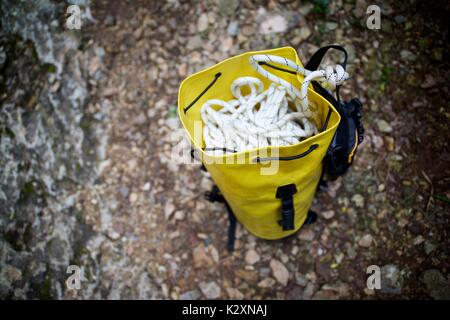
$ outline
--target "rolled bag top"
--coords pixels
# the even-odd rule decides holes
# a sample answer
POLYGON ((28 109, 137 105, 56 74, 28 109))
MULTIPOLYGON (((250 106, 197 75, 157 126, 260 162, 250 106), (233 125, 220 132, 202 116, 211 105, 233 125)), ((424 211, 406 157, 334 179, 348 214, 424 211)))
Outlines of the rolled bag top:
MULTIPOLYGON (((322 171, 323 159, 332 140, 341 119, 339 114, 330 102, 315 92, 311 85, 308 90, 308 99, 317 104, 320 119, 319 128, 323 128, 329 111, 330 115, 326 127, 318 134, 293 145, 277 147, 268 147, 221 155, 213 155, 203 151, 202 134, 194 136, 194 123, 201 124, 200 108, 208 99, 218 99, 227 100, 231 99, 230 85, 237 77, 244 76, 258 77, 267 88, 271 82, 259 74, 249 63, 249 58, 256 54, 278 55, 302 64, 295 49, 291 47, 283 47, 277 49, 248 52, 225 60, 215 65, 190 76, 181 83, 178 98, 178 114, 181 122, 203 163, 239 221, 255 236, 266 239, 279 239, 295 233, 303 223, 313 199, 322 171), (293 230, 284 230, 279 226, 281 202, 277 197, 277 188, 294 183, 297 191, 293 196, 295 215, 293 230), (271 165, 277 168, 276 174, 260 174, 265 169, 270 170, 271 165), (277 156, 280 160, 264 161, 274 153, 274 149, 278 152, 277 156), (245 159, 244 163, 235 163, 236 156, 245 159)), ((271 68, 270 72, 300 87, 303 76, 271 68)))

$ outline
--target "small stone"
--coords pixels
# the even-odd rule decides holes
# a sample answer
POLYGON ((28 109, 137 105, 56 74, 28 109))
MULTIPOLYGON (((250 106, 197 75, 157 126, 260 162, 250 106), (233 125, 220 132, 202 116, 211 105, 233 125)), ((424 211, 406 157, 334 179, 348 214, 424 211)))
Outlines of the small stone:
POLYGON ((300 231, 299 235, 299 239, 305 241, 311 241, 313 240, 315 235, 313 230, 309 228, 302 228, 300 231))
POLYGON ((208 235, 203 233, 197 233, 197 237, 200 239, 204 240, 208 239, 208 235))
POLYGON ((425 241, 424 247, 425 249, 425 253, 428 255, 436 249, 436 246, 432 243, 429 241, 425 241))
POLYGON ((140 40, 143 34, 144 28, 143 29, 142 27, 137 29, 133 32, 133 36, 134 36, 136 40, 140 40))
POLYGON ((196 290, 191 290, 184 293, 180 294, 179 299, 182 300, 197 300, 200 298, 201 294, 198 290, 194 289, 196 290))
POLYGON ((337 264, 339 264, 343 261, 344 257, 344 254, 342 253, 337 253, 336 255, 335 253, 335 257, 334 255, 337 264))
POLYGON ((196 268, 202 268, 206 267, 206 268, 210 267, 214 265, 214 259, 209 255, 208 254, 207 250, 203 243, 193 249, 192 253, 194 266, 196 268))
POLYGON ((398 221, 398 223, 399 227, 404 228, 407 224, 408 226, 408 220, 404 218, 400 218, 398 221))
POLYGON ((120 186, 119 191, 124 198, 128 197, 129 193, 129 191, 130 191, 128 187, 121 187, 120 186))
POLYGON ((113 229, 109 229, 107 232, 107 236, 112 240, 117 240, 119 239, 121 235, 113 229))
POLYGON ((420 235, 418 236, 415 238, 414 237, 413 243, 414 245, 418 245, 422 244, 425 240, 423 237, 423 236, 420 235))
POLYGON ((175 210, 175 205, 174 207, 173 203, 168 201, 169 202, 166 202, 164 210, 166 220, 167 218, 167 221, 175 210))
POLYGON ((301 297, 305 300, 309 300, 312 296, 314 292, 314 284, 310 282, 309 282, 306 287, 304 291, 303 292, 303 297, 301 297))
POLYGON ((172 239, 174 239, 180 236, 180 232, 178 230, 173 232, 172 231, 169 235, 169 238, 172 239))
POLYGON ((403 60, 409 61, 411 62, 416 60, 417 56, 415 54, 408 50, 404 49, 405 50, 401 50, 400 55, 403 60))
POLYGON ((364 291, 365 294, 369 296, 371 296, 375 295, 375 290, 373 289, 365 288, 364 291))
POLYGON ((264 278, 269 276, 271 272, 270 268, 266 267, 261 267, 259 270, 259 274, 261 278, 264 278))
POLYGON ((209 24, 208 19, 208 15, 205 13, 203 13, 199 18, 197 22, 197 28, 198 32, 202 32, 206 30, 207 29, 209 24))
POLYGON ((328 220, 334 217, 335 213, 334 210, 326 210, 328 211, 323 211, 322 214, 323 217, 328 220))
POLYGON ((175 220, 183 220, 185 217, 185 212, 180 210, 179 210, 175 212, 174 216, 175 220))
POLYGON ((422 280, 426 287, 427 294, 433 298, 439 300, 450 300, 450 284, 445 277, 439 270, 435 269, 429 269, 424 272, 422 276, 422 280))
POLYGON ((316 259, 315 266, 315 273, 321 277, 327 282, 331 281, 331 280, 333 276, 333 270, 328 262, 317 260, 316 259))
POLYGON ((326 284, 322 286, 321 291, 323 295, 329 299, 341 299, 349 296, 350 292, 348 287, 345 283, 339 282, 338 283, 332 284, 326 284))
POLYGON ((304 274, 297 272, 295 274, 295 278, 297 285, 304 287, 307 285, 308 281, 308 280, 304 274))
POLYGON ((187 63, 181 63, 183 64, 179 64, 177 68, 178 75, 181 77, 185 77, 186 76, 188 71, 188 67, 187 63))
POLYGON ((401 24, 405 22, 406 22, 407 18, 405 16, 401 15, 396 15, 394 19, 396 23, 401 24))
POLYGON ((365 234, 358 242, 359 246, 364 247, 370 247, 373 241, 373 237, 369 234, 365 234))
POLYGON ((202 48, 204 44, 202 39, 199 35, 195 35, 197 36, 190 37, 186 45, 186 48, 189 50, 194 50, 202 48))
POLYGON ((216 282, 212 281, 210 282, 203 282, 199 283, 199 287, 204 296, 208 299, 218 299, 221 295, 221 288, 216 282))
POLYGON ((252 250, 248 250, 245 256, 245 260, 247 264, 252 265, 259 261, 260 261, 260 257, 258 253, 255 250, 251 249, 252 250))
POLYGON ((364 206, 364 198, 363 196, 359 194, 354 194, 352 198, 352 202, 354 202, 356 207, 358 207, 363 208, 364 206))
POLYGON ((10 283, 21 280, 22 278, 22 271, 10 265, 5 267, 5 273, 6 277, 10 283))
POLYGON ((287 28, 288 28, 288 24, 286 20, 283 16, 279 15, 274 15, 266 18, 261 24, 259 30, 261 34, 279 33, 286 32, 287 28))
POLYGON ((268 277, 260 281, 257 285, 258 287, 263 288, 269 288, 274 286, 276 282, 273 278, 268 277))
POLYGON ((214 262, 217 264, 219 263, 219 255, 218 251, 215 246, 214 247, 211 243, 207 248, 208 251, 214 262))
MULTIPOLYGON (((57 92, 61 85, 62 84, 58 81, 56 81, 50 88, 50 92, 55 93, 53 92, 57 92)), ((1 66, 1 62, 0 64, 1 66)))
POLYGON ((104 20, 105 27, 106 26, 112 26, 114 25, 116 21, 115 17, 109 14, 108 14, 104 20))
POLYGON ((431 56, 434 60, 438 61, 442 61, 443 59, 443 52, 444 52, 443 48, 436 47, 432 49, 432 53, 431 56))
POLYGON ((220 0, 219 3, 219 13, 225 17, 229 17, 235 14, 237 10, 239 7, 241 1, 239 0, 220 0))
POLYGON ((227 293, 230 299, 233 300, 240 300, 244 299, 244 294, 237 289, 233 288, 226 288, 227 293))
POLYGON ((325 25, 326 30, 331 31, 335 30, 336 28, 337 30, 338 24, 335 22, 326 22, 325 25))
POLYGON ((299 251, 299 247, 295 245, 294 245, 291 250, 291 255, 295 257, 299 251))
POLYGON ((172 130, 174 131, 178 129, 179 127, 179 123, 178 119, 174 117, 175 118, 169 118, 165 120, 165 124, 172 130))
POLYGON ((243 35, 248 37, 254 35, 256 31, 254 27, 250 25, 247 25, 242 28, 242 33, 243 35))
POLYGON ((138 197, 139 196, 135 193, 131 193, 129 197, 130 204, 131 203, 133 203, 137 201, 138 197))
POLYGON ((382 148, 384 144, 383 138, 377 135, 373 135, 372 138, 372 142, 376 150, 378 150, 382 148))
POLYGON ((427 74, 425 77, 425 81, 422 82, 421 85, 422 88, 427 89, 433 87, 437 84, 437 80, 430 74, 427 74))
POLYGON ((228 52, 232 49, 233 45, 233 38, 231 37, 226 37, 221 43, 221 48, 223 52, 228 52))
POLYGON ((151 187, 151 186, 150 182, 147 182, 147 184, 146 182, 142 188, 143 191, 149 191, 151 187))
POLYGON ((286 286, 288 282, 289 278, 289 273, 287 269, 284 264, 279 261, 273 258, 270 262, 270 267, 272 271, 274 277, 281 285, 286 286))
POLYGON ((301 27, 299 31, 299 36, 301 41, 305 40, 311 35, 311 31, 309 27, 307 26, 303 26, 305 27, 301 27))
POLYGON ((309 14, 314 8, 314 4, 309 2, 301 6, 300 7, 298 10, 299 11, 301 15, 305 16, 309 14))
POLYGON ((346 249, 346 253, 349 260, 353 260, 357 256, 357 252, 355 248, 356 247, 350 246, 349 245, 346 249))
POLYGON ((235 273, 237 277, 246 281, 246 282, 253 283, 257 281, 258 277, 257 273, 253 271, 245 270, 237 270, 235 273))
POLYGON ((384 120, 378 120, 377 122, 377 126, 380 131, 385 133, 389 133, 393 131, 392 127, 389 124, 389 123, 384 120))
POLYGON ((386 145, 386 149, 390 152, 394 151, 395 149, 395 142, 394 138, 389 136, 385 136, 384 139, 386 145))
POLYGON ((227 32, 229 36, 233 37, 238 35, 239 33, 239 25, 237 21, 234 21, 230 22, 227 28, 227 32))

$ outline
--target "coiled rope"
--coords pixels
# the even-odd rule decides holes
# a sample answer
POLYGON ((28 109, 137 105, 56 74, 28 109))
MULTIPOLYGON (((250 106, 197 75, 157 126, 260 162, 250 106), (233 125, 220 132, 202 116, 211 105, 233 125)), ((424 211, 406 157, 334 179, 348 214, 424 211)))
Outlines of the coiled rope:
POLYGON ((238 77, 231 85, 231 91, 235 99, 228 101, 213 99, 206 101, 201 108, 201 116, 204 123, 203 135, 206 148, 210 154, 220 155, 227 151, 232 150, 236 152, 270 146, 282 146, 291 145, 318 133, 317 127, 319 122, 317 105, 313 102, 308 100, 308 87, 311 81, 316 80, 326 89, 333 90, 350 77, 341 65, 327 66, 324 70, 310 71, 286 58, 272 55, 255 55, 250 58, 250 63, 258 73, 273 82, 265 92, 262 81, 254 77, 238 77), (269 63, 283 65, 304 76, 304 80, 299 91, 289 82, 269 72, 260 65, 269 63), (244 96, 241 90, 247 86, 251 92, 244 96), (288 105, 294 105, 293 109, 288 105))

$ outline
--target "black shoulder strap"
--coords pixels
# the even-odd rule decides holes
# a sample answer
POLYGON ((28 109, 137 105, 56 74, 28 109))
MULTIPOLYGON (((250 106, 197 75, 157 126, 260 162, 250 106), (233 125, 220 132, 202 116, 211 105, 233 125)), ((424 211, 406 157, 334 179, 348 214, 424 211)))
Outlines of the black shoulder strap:
POLYGON ((344 69, 346 68, 348 57, 347 51, 341 46, 339 45, 330 45, 319 48, 312 56, 305 66, 305 69, 313 71, 316 70, 319 66, 325 55, 329 50, 330 49, 334 49, 340 51, 344 53, 344 60, 341 64, 344 69))
POLYGON ((228 252, 233 252, 234 248, 236 230, 236 226, 237 220, 231 208, 226 200, 221 193, 218 187, 215 184, 210 191, 205 193, 205 197, 208 201, 213 202, 219 202, 224 203, 228 212, 228 218, 229 222, 228 233, 227 248, 228 252))
MULTIPOLYGON (((312 84, 316 92, 320 94, 334 106, 341 116, 341 121, 326 154, 323 169, 327 172, 329 176, 334 178, 345 173, 352 163, 354 153, 358 145, 362 142, 364 130, 360 120, 361 116, 361 103, 356 98, 349 102, 341 102, 339 95, 340 86, 336 86, 336 99, 330 92, 326 90, 317 82, 312 81, 312 84)), ((309 70, 316 70, 319 66, 326 53, 331 49, 335 49, 344 53, 344 59, 341 65, 345 70, 347 63, 348 55, 346 51, 342 46, 336 45, 329 45, 317 50, 305 66, 309 70)), ((322 131, 326 128, 328 122, 331 115, 331 110, 329 110, 326 119, 324 127, 322 131)))
MULTIPOLYGON (((312 71, 317 70, 326 54, 330 49, 334 49, 340 51, 344 54, 344 59, 341 65, 345 70, 346 68, 348 58, 348 54, 346 50, 342 46, 338 45, 328 45, 323 47, 322 47, 315 52, 305 66, 305 69, 312 71)), ((315 91, 329 101, 342 116, 343 112, 340 103, 340 97, 339 93, 340 89, 340 85, 336 87, 336 98, 328 91, 323 88, 318 82, 314 81, 313 80, 312 84, 315 91)), ((327 127, 329 119, 331 115, 331 110, 329 110, 323 127, 320 131, 324 131, 327 127)))

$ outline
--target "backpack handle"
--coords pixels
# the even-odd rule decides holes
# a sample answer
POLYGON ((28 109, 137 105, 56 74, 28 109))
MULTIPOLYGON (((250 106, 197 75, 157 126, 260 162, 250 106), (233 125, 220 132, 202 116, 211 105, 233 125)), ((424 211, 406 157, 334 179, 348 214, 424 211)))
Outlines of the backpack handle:
MULTIPOLYGON (((340 51, 344 54, 344 61, 340 64, 345 70, 347 65, 348 58, 348 54, 344 47, 337 45, 328 45, 318 49, 310 58, 306 64, 304 68, 312 71, 317 70, 321 63, 324 57, 329 50, 332 49, 340 51)), ((312 82, 314 89, 321 95, 328 99, 336 108, 336 104, 330 101, 330 96, 333 100, 333 96, 325 90, 316 82, 312 82)), ((340 93, 339 95, 340 88, 339 84, 336 88, 336 94, 337 102, 340 102, 340 93)), ((331 114, 329 113, 327 117, 327 121, 331 114)))
POLYGON ((341 65, 345 70, 347 64, 348 58, 348 54, 344 47, 343 47, 339 45, 330 45, 319 48, 311 57, 310 60, 306 63, 305 68, 306 69, 312 71, 317 70, 325 55, 329 50, 330 49, 334 49, 340 51, 345 54, 344 55, 344 60, 341 64, 341 65))

